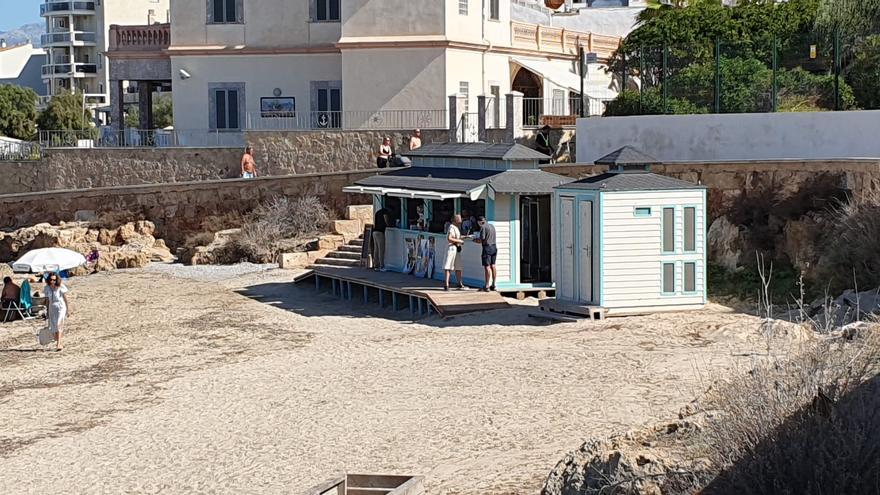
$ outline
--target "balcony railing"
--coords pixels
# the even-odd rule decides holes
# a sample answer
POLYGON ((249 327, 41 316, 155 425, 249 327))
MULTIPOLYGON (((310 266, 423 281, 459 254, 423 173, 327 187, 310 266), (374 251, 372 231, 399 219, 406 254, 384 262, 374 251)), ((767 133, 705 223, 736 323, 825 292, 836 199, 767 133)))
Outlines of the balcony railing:
POLYGON ((401 110, 367 111, 260 112, 247 114, 246 129, 253 130, 298 130, 321 129, 368 130, 435 129, 448 129, 447 110, 401 110))
POLYGON ((0 140, 0 162, 7 161, 33 161, 40 160, 42 155, 39 143, 10 141, 0 140))
POLYGON ((58 33, 47 33, 41 35, 41 42, 43 46, 49 46, 57 44, 67 44, 77 42, 93 44, 96 43, 96 33, 92 32, 60 32, 58 33))
POLYGON ((148 51, 161 50, 167 48, 171 43, 171 28, 170 24, 156 24, 147 26, 131 26, 111 25, 109 39, 110 42, 109 51, 148 51))
MULTIPOLYGON (((100 106, 106 106, 108 101, 108 96, 104 94, 97 94, 85 93, 85 102, 87 105, 100 106)), ((53 97, 51 96, 39 96, 38 103, 39 107, 43 107, 47 106, 53 97)))
POLYGON ((577 55, 578 47, 582 46, 586 52, 592 52, 597 54, 599 60, 604 61, 609 59, 622 41, 620 37, 596 34, 565 29, 518 22, 511 22, 511 45, 515 48, 562 54, 577 55))
POLYGON ((74 12, 87 12, 94 13, 96 9, 96 2, 92 1, 60 1, 48 0, 40 6, 40 12, 41 16, 51 15, 74 12))
POLYGON ((557 122, 569 123, 573 124, 580 115, 581 105, 585 105, 585 115, 589 117, 600 116, 604 114, 606 104, 609 100, 587 97, 582 101, 578 96, 570 98, 523 98, 523 127, 539 127, 552 121, 557 122))
POLYGON ((65 63, 63 64, 54 64, 42 66, 42 72, 43 76, 61 75, 90 74, 97 74, 97 65, 88 63, 79 63, 73 64, 65 63))

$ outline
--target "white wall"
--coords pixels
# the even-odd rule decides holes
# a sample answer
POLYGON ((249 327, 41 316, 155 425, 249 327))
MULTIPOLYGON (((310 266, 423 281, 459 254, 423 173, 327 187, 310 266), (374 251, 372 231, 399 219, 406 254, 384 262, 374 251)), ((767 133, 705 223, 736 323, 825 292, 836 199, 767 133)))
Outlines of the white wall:
POLYGON ((603 35, 624 37, 633 30, 639 13, 644 9, 640 7, 618 8, 593 8, 583 9, 579 15, 573 16, 558 16, 552 17, 544 11, 540 11, 514 3, 511 12, 513 20, 523 22, 559 27, 586 32, 591 32, 603 35))
POLYGON ((880 141, 876 138, 880 126, 880 111, 852 111, 848 112, 821 112, 785 113, 614 117, 579 119, 578 124, 577 156, 585 163, 591 162, 625 145, 631 145, 664 162, 689 161, 718 161, 791 159, 880 158, 880 141))
POLYGON ((515 197, 507 194, 497 194, 495 198, 494 209, 494 220, 490 222, 496 227, 496 244, 498 247, 498 253, 496 261, 496 270, 498 283, 513 283, 516 281, 511 280, 511 253, 513 247, 511 243, 512 239, 511 233, 514 222, 510 215, 511 209, 511 202, 515 201, 515 197))
POLYGON ((177 56, 172 58, 172 74, 178 74, 180 69, 184 69, 193 76, 188 80, 174 80, 173 98, 175 128, 183 130, 197 130, 209 128, 209 83, 245 83, 246 108, 240 111, 254 114, 260 111, 260 97, 272 97, 274 88, 282 89, 282 96, 296 97, 297 112, 310 111, 310 81, 336 81, 342 79, 340 54, 321 54, 316 55, 218 56, 177 56))
POLYGON ((444 7, 445 1, 378 0, 341 0, 343 26, 342 35, 347 38, 352 37, 382 37, 416 35, 440 35, 444 33, 445 12, 444 7))
POLYGON ((444 48, 389 48, 387 49, 361 49, 343 50, 342 55, 343 105, 344 110, 441 110, 447 107, 446 76, 446 58, 444 48))
POLYGON ((603 307, 620 311, 627 310, 634 311, 649 308, 665 309, 674 306, 704 304, 705 274, 704 258, 705 240, 705 210, 703 204, 703 190, 659 191, 607 192, 601 193, 602 227, 600 252, 602 267, 602 279, 600 283, 600 294, 603 307), (664 207, 675 207, 675 253, 661 254, 662 240, 662 211, 664 207), (686 254, 683 249, 684 235, 684 221, 683 210, 684 206, 697 206, 696 217, 696 252, 686 254), (676 295, 662 295, 662 263, 676 263, 675 281, 676 295), (683 294, 683 262, 696 262, 696 295, 683 294), (651 217, 636 217, 633 210, 636 206, 652 208, 651 217))

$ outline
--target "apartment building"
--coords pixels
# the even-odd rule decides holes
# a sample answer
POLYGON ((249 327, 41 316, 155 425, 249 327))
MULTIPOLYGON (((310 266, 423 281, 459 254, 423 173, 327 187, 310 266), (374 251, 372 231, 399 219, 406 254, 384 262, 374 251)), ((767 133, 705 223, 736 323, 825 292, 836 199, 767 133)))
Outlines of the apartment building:
POLYGON ((168 22, 170 13, 170 0, 105 0, 81 1, 43 0, 40 9, 41 15, 46 21, 46 33, 42 37, 42 43, 47 55, 46 65, 42 68, 43 81, 46 85, 48 98, 62 91, 77 91, 86 94, 86 104, 93 109, 105 110, 109 100, 109 73, 104 54, 108 47, 110 25, 116 24, 151 24, 159 22, 168 22))
POLYGON ((41 68, 44 64, 46 56, 43 50, 34 47, 29 43, 12 46, 8 46, 5 39, 0 39, 0 84, 12 84, 31 88, 39 95, 43 95, 46 89, 42 83, 41 68))
MULTIPOLYGON (((460 94, 464 113, 476 113, 477 97, 484 94, 495 102, 514 89, 533 97, 555 94, 566 101, 579 90, 579 77, 574 71, 578 45, 606 57, 615 49, 620 38, 521 23, 511 20, 511 0, 175 0, 171 7, 171 46, 167 49, 172 67, 175 129, 221 129, 264 128, 282 117, 306 127, 357 127, 377 119, 395 120, 402 127, 446 127, 450 95, 460 94)), ((596 69, 590 87, 611 91, 612 82, 596 69)))

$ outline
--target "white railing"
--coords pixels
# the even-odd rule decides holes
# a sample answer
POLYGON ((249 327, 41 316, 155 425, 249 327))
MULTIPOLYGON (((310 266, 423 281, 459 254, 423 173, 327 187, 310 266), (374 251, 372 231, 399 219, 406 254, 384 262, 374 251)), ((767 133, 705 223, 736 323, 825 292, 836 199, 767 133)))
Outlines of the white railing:
POLYGON ((185 147, 200 147, 239 148, 244 146, 245 140, 243 131, 209 130, 141 130, 133 129, 117 130, 110 128, 96 128, 80 131, 40 131, 40 145, 44 148, 162 148, 185 147))
POLYGON ((572 120, 580 117, 581 104, 586 104, 586 111, 585 116, 589 117, 602 116, 605 111, 605 106, 610 100, 586 97, 583 103, 580 98, 576 96, 571 98, 523 98, 522 123, 524 127, 539 127, 547 122, 548 117, 566 117, 572 120))
MULTIPOLYGON (((85 102, 87 106, 103 106, 107 105, 108 97, 104 94, 94 94, 88 93, 84 95, 85 97, 85 102)), ((54 96, 38 96, 38 106, 43 107, 47 106, 53 97, 54 96)))
POLYGON ((447 111, 443 110, 395 110, 373 111, 352 111, 270 112, 248 113, 244 127, 249 130, 303 130, 326 129, 353 130, 380 130, 427 129, 444 129, 448 128, 447 111))

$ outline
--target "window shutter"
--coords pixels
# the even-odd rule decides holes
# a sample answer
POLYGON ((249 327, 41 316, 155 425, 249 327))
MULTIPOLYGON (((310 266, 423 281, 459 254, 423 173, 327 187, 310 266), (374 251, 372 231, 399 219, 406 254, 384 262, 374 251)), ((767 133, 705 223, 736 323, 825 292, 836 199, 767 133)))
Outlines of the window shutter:
POLYGON ((214 94, 215 104, 215 127, 218 129, 223 129, 227 128, 226 97, 226 91, 222 90, 216 90, 214 94))
POLYGON ((338 21, 340 20, 340 0, 329 0, 329 20, 338 21))
POLYGON ((675 265, 672 263, 664 263, 663 266, 663 292, 671 294, 675 292, 675 265))
POLYGON ((227 92, 228 96, 228 107, 229 111, 228 116, 228 129, 236 129, 240 128, 239 107, 239 102, 238 98, 239 92, 236 90, 230 90, 227 92))
POLYGON ((224 0, 210 0, 211 7, 209 10, 209 19, 208 19, 210 23, 219 23, 223 22, 224 16, 224 0))
POLYGON ((674 237, 674 208, 663 208, 663 243, 662 250, 665 252, 675 252, 674 237))
POLYGON ((686 207, 684 210, 684 251, 696 251, 696 208, 692 207, 686 207))
POLYGON ((684 292, 696 292, 696 263, 684 263, 684 292))

